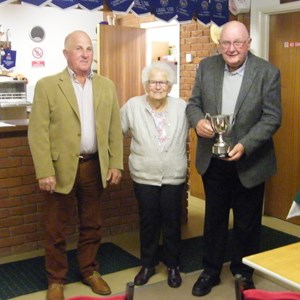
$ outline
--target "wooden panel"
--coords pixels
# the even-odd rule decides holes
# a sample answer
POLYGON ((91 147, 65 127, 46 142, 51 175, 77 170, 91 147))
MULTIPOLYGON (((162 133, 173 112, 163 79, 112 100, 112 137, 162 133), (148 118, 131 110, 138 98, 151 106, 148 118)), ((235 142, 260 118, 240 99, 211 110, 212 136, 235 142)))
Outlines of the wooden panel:
MULTIPOLYGON (((278 173, 270 179, 266 186, 265 209, 266 214, 285 220, 294 197, 296 191, 300 189, 300 136, 299 132, 300 128, 300 106, 299 102, 300 96, 300 45, 299 31, 300 21, 300 12, 293 13, 274 15, 270 17, 270 51, 269 53, 270 61, 281 70, 282 80, 282 102, 283 118, 281 127, 274 137, 278 164, 278 173), (298 41, 298 46, 294 43, 298 41)), ((300 217, 291 219, 292 223, 300 224, 300 217)))
POLYGON ((144 94, 144 90, 141 81, 141 72, 145 65, 146 57, 145 34, 145 29, 118 26, 100 25, 98 27, 99 38, 98 61, 98 72, 103 75, 109 78, 115 82, 120 103, 120 107, 124 103, 131 97, 144 94))
POLYGON ((189 172, 189 186, 190 194, 195 197, 202 199, 205 199, 204 187, 203 186, 202 179, 197 170, 195 166, 196 151, 197 143, 197 136, 194 130, 192 129, 191 128, 189 135, 189 159, 190 163, 189 172))

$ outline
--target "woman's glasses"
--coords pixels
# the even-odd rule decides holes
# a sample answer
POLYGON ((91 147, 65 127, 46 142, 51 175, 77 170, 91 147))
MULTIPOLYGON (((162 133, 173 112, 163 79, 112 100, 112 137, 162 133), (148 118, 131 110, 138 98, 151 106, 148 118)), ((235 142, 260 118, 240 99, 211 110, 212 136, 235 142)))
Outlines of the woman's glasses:
POLYGON ((158 81, 151 80, 147 81, 147 84, 152 87, 156 87, 158 85, 162 87, 165 87, 169 85, 169 82, 167 81, 158 81))

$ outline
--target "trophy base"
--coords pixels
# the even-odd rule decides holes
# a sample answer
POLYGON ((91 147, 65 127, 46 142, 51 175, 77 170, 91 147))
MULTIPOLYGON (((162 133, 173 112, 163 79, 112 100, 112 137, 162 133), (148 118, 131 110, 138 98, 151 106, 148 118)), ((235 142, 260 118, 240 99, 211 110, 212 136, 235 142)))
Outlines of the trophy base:
POLYGON ((216 158, 228 158, 229 157, 228 153, 217 153, 219 154, 212 153, 212 156, 216 158))
POLYGON ((225 158, 229 157, 228 154, 229 147, 227 146, 213 146, 212 149, 212 156, 218 158, 225 158))

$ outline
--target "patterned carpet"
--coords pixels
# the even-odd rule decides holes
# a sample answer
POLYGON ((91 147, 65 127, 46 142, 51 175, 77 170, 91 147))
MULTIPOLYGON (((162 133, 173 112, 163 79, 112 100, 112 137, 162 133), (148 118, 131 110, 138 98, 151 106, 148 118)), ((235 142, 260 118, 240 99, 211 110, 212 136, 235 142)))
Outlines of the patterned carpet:
MULTIPOLYGON (((47 289, 47 283, 46 274, 44 268, 44 257, 37 257, 31 259, 0 265, 0 300, 5 300, 19 296, 47 289)), ((138 266, 140 265, 140 260, 134 256, 112 243, 103 243, 99 251, 97 258, 100 263, 100 273, 103 275, 138 266)), ((202 269, 202 262, 203 236, 187 239, 182 241, 182 248, 180 260, 180 271, 184 273, 190 273, 202 269)), ((262 230, 261 247, 261 251, 268 250, 300 241, 300 238, 263 226, 262 230)), ((68 251, 69 270, 68 277, 68 283, 76 282, 81 280, 76 259, 76 250, 68 251)), ((231 250, 231 236, 232 232, 230 229, 229 234, 227 252, 225 262, 229 261, 231 250)))
MULTIPOLYGON (((180 271, 186 273, 187 273, 202 269, 202 258, 203 240, 202 236, 188 239, 182 241, 182 248, 180 264, 180 271)), ((272 249, 300 241, 298 237, 281 232, 265 226, 263 226, 262 229, 261 241, 260 252, 272 249)), ((232 230, 229 230, 228 242, 226 255, 225 262, 229 261, 231 256, 231 240, 232 230)))
MULTIPOLYGON (((47 289, 47 281, 44 266, 44 256, 11 263, 4 264, 0 266, 0 300, 6 300, 15 297, 47 289)), ((140 260, 124 250, 112 243, 103 243, 101 246, 97 256, 100 266, 100 273, 103 275, 134 267, 140 265, 140 260)), ((76 282, 81 280, 76 257, 76 251, 74 250, 68 252, 68 260, 69 264, 68 283, 76 282)))

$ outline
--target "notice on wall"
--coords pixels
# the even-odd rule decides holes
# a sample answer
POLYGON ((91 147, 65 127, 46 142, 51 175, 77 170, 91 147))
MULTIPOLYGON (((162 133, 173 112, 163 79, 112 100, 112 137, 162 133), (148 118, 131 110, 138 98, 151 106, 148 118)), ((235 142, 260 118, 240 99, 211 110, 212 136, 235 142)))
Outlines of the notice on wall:
POLYGON ((36 68, 45 67, 45 61, 32 61, 32 67, 36 68))
POLYGON ((41 60, 44 54, 43 49, 40 47, 34 47, 32 50, 32 55, 35 60, 33 60, 31 64, 33 68, 36 68, 45 67, 45 61, 43 60, 41 60))
POLYGON ((297 42, 293 41, 288 41, 284 42, 284 48, 289 48, 300 47, 300 41, 297 42))

